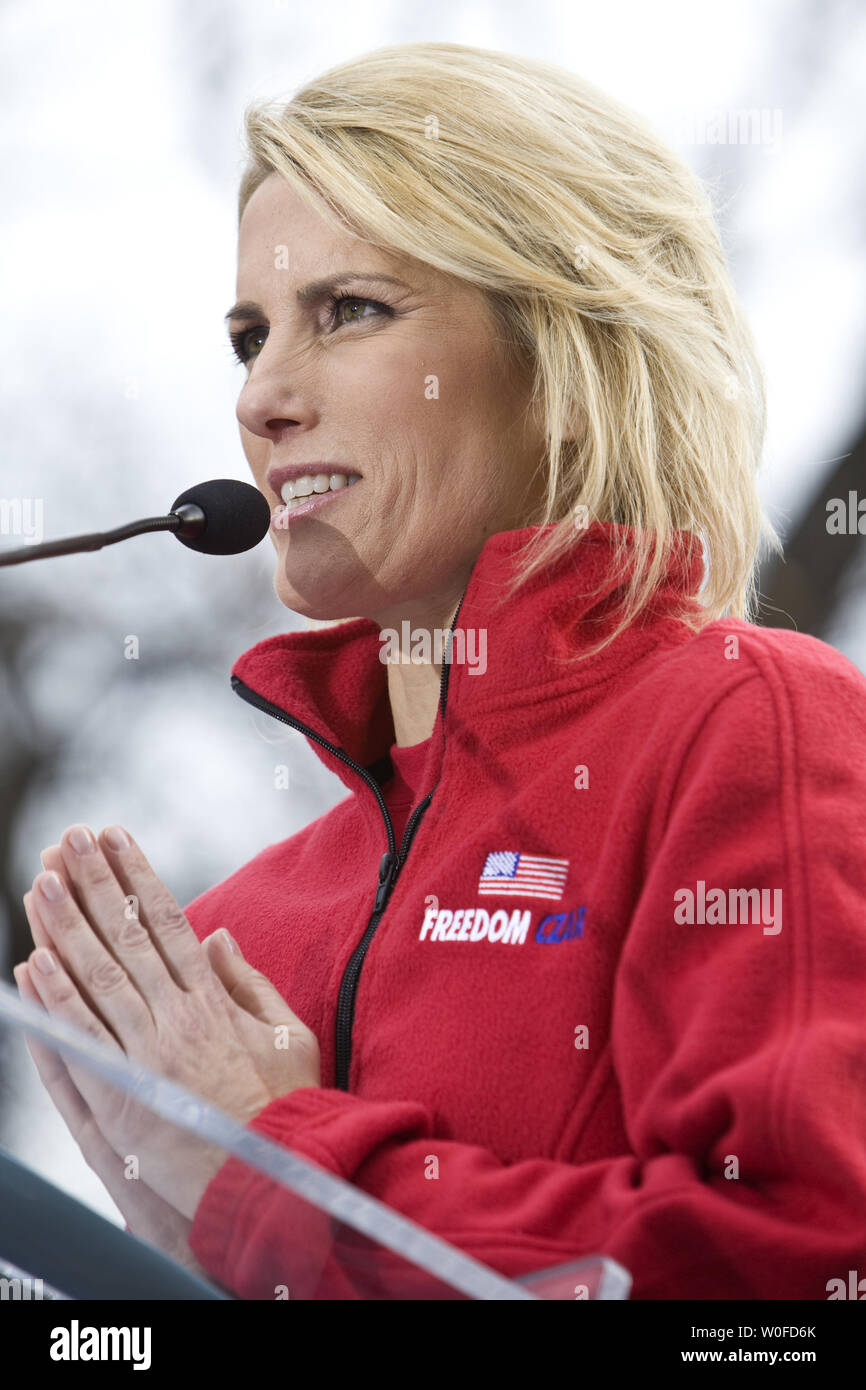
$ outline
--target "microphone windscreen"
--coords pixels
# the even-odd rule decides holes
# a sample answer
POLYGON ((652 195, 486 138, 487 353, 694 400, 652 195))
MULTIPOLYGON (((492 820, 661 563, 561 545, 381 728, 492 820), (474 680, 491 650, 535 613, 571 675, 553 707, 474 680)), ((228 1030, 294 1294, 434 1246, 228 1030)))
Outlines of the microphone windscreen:
POLYGON ((205 482, 190 488, 179 496, 172 505, 171 512, 185 504, 193 504, 201 508, 205 515, 204 527, 194 536, 187 537, 174 533, 184 545, 199 552, 217 555, 237 554, 252 548, 260 542, 268 531, 271 519, 270 508, 263 494, 252 485, 235 479, 219 479, 205 482))

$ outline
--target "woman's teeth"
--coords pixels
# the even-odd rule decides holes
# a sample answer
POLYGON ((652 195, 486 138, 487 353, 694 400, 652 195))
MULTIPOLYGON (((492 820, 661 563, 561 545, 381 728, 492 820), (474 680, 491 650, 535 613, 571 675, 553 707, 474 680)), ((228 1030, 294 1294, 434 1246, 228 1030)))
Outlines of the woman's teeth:
POLYGON ((329 475, 323 474, 302 476, 284 483, 280 492, 282 500, 290 509, 303 503, 313 495, 342 489, 359 481, 358 476, 336 473, 329 475))

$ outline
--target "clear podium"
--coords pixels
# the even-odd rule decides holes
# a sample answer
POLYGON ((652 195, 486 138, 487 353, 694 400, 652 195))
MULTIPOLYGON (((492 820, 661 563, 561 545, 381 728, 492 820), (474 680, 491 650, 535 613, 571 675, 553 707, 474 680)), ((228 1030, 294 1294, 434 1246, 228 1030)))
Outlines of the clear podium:
POLYGON ((481 1300, 613 1300, 629 1298, 629 1271, 603 1255, 590 1255, 514 1279, 503 1276, 352 1185, 233 1119, 203 1098, 142 1067, 20 998, 16 989, 0 981, 0 1112, 4 1125, 0 1157, 0 1298, 108 1299, 481 1300), (112 1162, 97 1169, 126 1226, 110 1219, 40 1173, 40 1140, 15 1102, 23 1072, 34 1069, 28 1047, 43 1070, 52 1069, 99 1122, 100 1136, 123 1134, 122 1155, 108 1145, 112 1162), (253 1253, 244 1260, 242 1289, 223 1287, 195 1257, 184 1239, 189 1225, 172 1204, 179 1173, 194 1163, 200 1146, 211 1166, 215 1156, 231 1166, 231 1191, 238 1195, 231 1217, 234 1243, 253 1253), (146 1134, 148 1159, 139 1164, 134 1136, 146 1134))

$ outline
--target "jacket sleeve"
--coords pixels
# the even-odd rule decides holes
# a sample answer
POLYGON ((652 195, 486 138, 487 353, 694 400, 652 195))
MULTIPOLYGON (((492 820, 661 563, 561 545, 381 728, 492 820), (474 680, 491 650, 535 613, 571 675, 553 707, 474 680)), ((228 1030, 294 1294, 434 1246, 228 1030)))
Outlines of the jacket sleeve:
MULTIPOLYGON (((828 1298, 828 1283, 866 1265, 866 682, 843 659, 808 661, 814 671, 787 672, 759 649, 737 682, 702 715, 663 770, 647 840, 646 868, 617 967, 612 1003, 610 1055, 632 1151, 587 1163, 534 1159, 506 1164, 482 1148, 442 1137, 424 1104, 371 1101, 330 1088, 305 1088, 269 1104, 251 1126, 343 1178, 504 1275, 515 1277, 595 1253, 607 1254, 630 1270, 633 1298, 828 1298), (682 893, 699 882, 725 890, 767 889, 775 922, 683 922, 682 893), (430 1155, 438 1158, 438 1177, 431 1179, 430 1155)), ((242 1298, 270 1298, 285 1280, 299 1236, 285 1192, 231 1159, 209 1185, 196 1212, 190 1244, 200 1262, 242 1298)), ((338 1239, 315 1297, 413 1296, 409 1267, 382 1252, 377 1261, 338 1239)))

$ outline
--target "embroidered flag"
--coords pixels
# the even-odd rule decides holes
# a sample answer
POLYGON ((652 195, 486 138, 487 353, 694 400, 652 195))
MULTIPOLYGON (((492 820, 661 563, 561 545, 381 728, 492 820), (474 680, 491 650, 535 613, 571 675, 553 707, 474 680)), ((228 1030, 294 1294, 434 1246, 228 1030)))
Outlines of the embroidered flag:
POLYGON ((569 860, 530 855, 517 852, 493 852, 488 854, 480 877, 477 891, 479 895, 495 895, 528 896, 555 900, 561 898, 568 872, 569 860))

